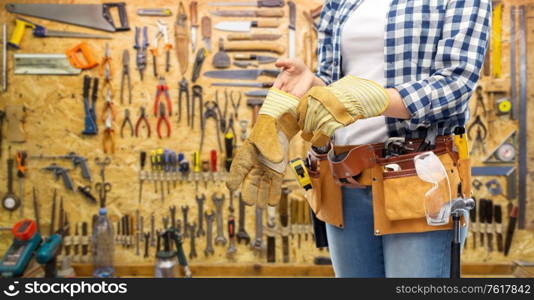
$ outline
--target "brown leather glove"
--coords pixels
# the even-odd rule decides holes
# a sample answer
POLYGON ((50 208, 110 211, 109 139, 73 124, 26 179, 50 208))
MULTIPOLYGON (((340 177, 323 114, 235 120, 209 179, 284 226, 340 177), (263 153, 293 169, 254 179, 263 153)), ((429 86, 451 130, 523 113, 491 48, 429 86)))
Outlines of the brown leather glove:
POLYGON ((299 130, 296 117, 296 108, 300 99, 276 89, 270 89, 250 135, 237 152, 232 164, 226 184, 231 191, 237 190, 242 183, 242 193, 244 202, 250 205, 255 204, 263 208, 267 204, 273 206, 278 204, 281 193, 281 185, 288 162, 288 146, 291 139, 299 130))

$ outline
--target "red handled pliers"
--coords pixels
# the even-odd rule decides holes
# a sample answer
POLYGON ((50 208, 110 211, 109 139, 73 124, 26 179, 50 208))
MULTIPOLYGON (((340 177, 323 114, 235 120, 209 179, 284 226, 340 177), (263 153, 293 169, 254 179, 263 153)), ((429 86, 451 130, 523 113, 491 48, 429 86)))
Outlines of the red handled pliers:
POLYGON ((162 103, 160 103, 159 106, 159 117, 157 123, 157 130, 158 136, 161 140, 162 136, 161 131, 161 126, 162 122, 164 122, 167 129, 167 137, 170 137, 171 133, 171 125, 166 113, 165 109, 165 105, 162 103))
POLYGON ((145 107, 141 106, 140 109, 140 115, 137 121, 136 120, 135 131, 135 136, 138 137, 139 137, 139 129, 141 125, 141 123, 144 123, 146 127, 147 133, 147 137, 150 137, 151 135, 151 128, 147 118, 146 119, 145 107))
POLYGON ((159 82, 157 86, 157 91, 155 100, 154 105, 154 116, 156 116, 157 117, 159 113, 157 109, 161 107, 160 104, 161 102, 160 97, 162 93, 164 93, 165 99, 169 112, 169 116, 172 115, 172 106, 168 90, 168 87, 165 81, 165 77, 160 77, 159 82))

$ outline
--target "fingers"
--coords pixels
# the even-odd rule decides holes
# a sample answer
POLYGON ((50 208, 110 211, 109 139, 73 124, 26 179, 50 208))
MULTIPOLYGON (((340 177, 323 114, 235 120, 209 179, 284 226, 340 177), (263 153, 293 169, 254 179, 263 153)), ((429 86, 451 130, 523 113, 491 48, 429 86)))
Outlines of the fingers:
POLYGON ((254 150, 252 144, 251 146, 246 140, 237 153, 232 163, 229 175, 227 179, 226 184, 229 190, 234 191, 238 189, 240 185, 243 181, 252 168, 255 162, 255 158, 253 156, 253 152, 254 150))
POLYGON ((273 88, 278 88, 276 89, 282 90, 282 88, 284 84, 288 79, 288 77, 286 73, 285 72, 281 72, 277 77, 274 82, 273 84, 273 88))
POLYGON ((275 61, 275 66, 279 68, 287 69, 292 68, 295 66, 295 63, 293 59, 279 59, 276 63, 275 61))
POLYGON ((265 208, 267 203, 269 199, 270 193, 271 180, 270 176, 267 176, 267 173, 264 172, 261 177, 259 181, 257 200, 256 202, 258 207, 263 208, 265 208))
POLYGON ((281 175, 277 174, 273 174, 273 176, 271 176, 270 189, 268 198, 267 203, 270 206, 275 206, 279 203, 281 195, 282 181, 283 177, 281 175))
POLYGON ((253 168, 246 177, 243 182, 242 189, 242 194, 244 202, 249 205, 253 205, 259 202, 258 195, 259 188, 260 182, 263 172, 262 168, 253 168))

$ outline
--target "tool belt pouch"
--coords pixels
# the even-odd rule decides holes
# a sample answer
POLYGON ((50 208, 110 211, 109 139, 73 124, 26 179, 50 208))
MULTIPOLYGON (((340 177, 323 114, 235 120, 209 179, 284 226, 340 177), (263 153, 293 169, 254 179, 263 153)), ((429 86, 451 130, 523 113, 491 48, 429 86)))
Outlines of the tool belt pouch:
POLYGON ((310 206, 318 219, 325 222, 338 227, 343 227, 343 210, 341 186, 335 182, 331 172, 327 158, 327 154, 319 154, 311 150, 308 154, 309 174, 311 178, 312 188, 306 198, 310 206))
MULTIPOLYGON (((415 152, 389 158, 378 158, 377 163, 372 169, 372 183, 373 205, 375 224, 375 234, 379 235, 392 233, 419 232, 431 231, 451 228, 450 224, 439 226, 428 225, 426 221, 425 204, 426 193, 433 189, 433 184, 423 181, 417 174, 414 163, 414 157, 422 152, 415 152)), ((451 197, 456 197, 460 178, 457 155, 452 149, 452 142, 446 142, 439 145, 433 151, 443 164, 449 178, 451 197)))

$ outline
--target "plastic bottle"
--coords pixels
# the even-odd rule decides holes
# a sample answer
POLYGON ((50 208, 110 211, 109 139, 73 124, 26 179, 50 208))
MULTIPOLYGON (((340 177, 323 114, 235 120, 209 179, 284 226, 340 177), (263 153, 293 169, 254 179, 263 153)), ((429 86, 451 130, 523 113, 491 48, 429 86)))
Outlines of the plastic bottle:
POLYGON ((112 225, 107 216, 107 212, 106 208, 100 208, 98 217, 94 225, 93 232, 92 246, 93 262, 93 277, 103 278, 112 277, 114 273, 113 259, 114 255, 114 234, 112 225))

